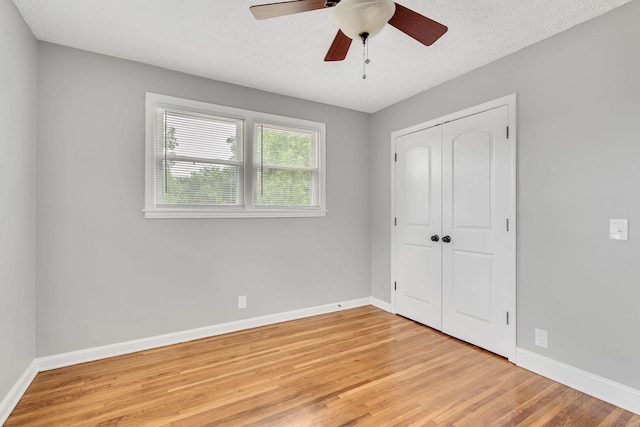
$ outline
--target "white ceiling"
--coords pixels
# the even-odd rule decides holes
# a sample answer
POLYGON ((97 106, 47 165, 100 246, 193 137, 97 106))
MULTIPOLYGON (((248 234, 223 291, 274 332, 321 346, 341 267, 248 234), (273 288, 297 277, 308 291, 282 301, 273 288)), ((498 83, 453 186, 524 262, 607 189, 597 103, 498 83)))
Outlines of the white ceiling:
POLYGON ((146 63, 218 80, 372 113, 606 12, 632 0, 397 0, 403 5, 448 26, 450 30, 431 47, 424 46, 389 25, 370 40, 369 55, 372 61, 367 67, 367 80, 362 79, 362 47, 354 41, 345 62, 324 63, 323 59, 337 31, 330 8, 262 21, 255 20, 249 10, 250 5, 277 2, 270 0, 13 0, 37 38, 45 41, 146 63))

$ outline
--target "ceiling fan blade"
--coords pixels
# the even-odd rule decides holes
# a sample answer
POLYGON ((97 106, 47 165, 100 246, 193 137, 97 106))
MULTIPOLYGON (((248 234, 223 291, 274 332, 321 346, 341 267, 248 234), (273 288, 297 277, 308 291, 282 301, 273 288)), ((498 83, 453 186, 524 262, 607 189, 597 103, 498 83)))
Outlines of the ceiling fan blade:
POLYGON ((250 9, 256 19, 260 20, 288 15, 325 8, 325 0, 296 0, 292 1, 251 6, 250 9))
POLYGON ((449 28, 420 14, 403 6, 396 3, 396 11, 388 23, 423 44, 429 46, 439 39, 449 28))
POLYGON ((324 61, 341 61, 345 59, 352 41, 352 39, 347 36, 339 29, 325 57, 324 61))

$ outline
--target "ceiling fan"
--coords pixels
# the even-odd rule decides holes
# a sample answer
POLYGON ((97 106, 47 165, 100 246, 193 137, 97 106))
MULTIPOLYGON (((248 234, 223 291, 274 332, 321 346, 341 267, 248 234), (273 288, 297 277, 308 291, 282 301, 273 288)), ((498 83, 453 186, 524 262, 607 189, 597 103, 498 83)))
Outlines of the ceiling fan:
POLYGON ((294 0, 290 1, 251 6, 250 9, 256 19, 266 19, 326 8, 335 7, 335 20, 339 28, 338 32, 333 41, 324 60, 329 61, 340 61, 345 59, 353 39, 360 38, 365 45, 368 39, 381 31, 385 24, 388 23, 426 46, 430 46, 442 36, 449 28, 416 12, 390 0, 294 0))

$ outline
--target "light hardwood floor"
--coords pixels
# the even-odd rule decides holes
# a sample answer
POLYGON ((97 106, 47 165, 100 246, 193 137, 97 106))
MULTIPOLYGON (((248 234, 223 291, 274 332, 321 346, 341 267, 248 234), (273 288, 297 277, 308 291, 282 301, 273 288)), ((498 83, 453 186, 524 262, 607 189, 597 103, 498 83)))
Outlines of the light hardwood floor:
POLYGON ((405 319, 368 306, 254 329, 45 372, 38 375, 8 420, 6 426, 258 426, 515 426, 569 425, 582 426, 640 426, 640 417, 515 366, 504 359, 405 319))

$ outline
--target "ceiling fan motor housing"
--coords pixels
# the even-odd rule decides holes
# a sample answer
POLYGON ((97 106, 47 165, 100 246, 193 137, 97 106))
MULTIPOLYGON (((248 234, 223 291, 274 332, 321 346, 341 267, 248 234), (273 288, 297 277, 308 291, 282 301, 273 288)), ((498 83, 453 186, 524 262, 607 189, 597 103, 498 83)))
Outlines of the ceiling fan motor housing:
POLYGON ((396 9, 395 4, 392 0, 343 0, 336 6, 334 18, 336 23, 343 33, 352 39, 359 39, 361 34, 368 33, 369 37, 373 36, 380 32, 394 14, 396 9))

